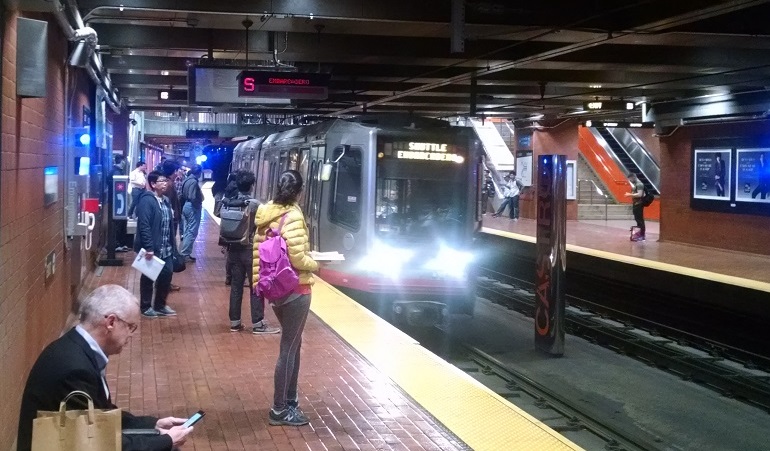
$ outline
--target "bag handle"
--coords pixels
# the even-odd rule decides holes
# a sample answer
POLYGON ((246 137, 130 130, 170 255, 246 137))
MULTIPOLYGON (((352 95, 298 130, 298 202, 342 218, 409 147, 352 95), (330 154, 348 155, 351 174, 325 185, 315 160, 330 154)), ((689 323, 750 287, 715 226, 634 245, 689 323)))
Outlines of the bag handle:
POLYGON ((71 392, 60 402, 59 415, 60 426, 63 428, 65 423, 65 415, 67 402, 74 397, 81 397, 87 399, 88 407, 89 438, 93 435, 92 427, 95 423, 95 413, 93 399, 88 393, 80 390, 76 390, 71 392))

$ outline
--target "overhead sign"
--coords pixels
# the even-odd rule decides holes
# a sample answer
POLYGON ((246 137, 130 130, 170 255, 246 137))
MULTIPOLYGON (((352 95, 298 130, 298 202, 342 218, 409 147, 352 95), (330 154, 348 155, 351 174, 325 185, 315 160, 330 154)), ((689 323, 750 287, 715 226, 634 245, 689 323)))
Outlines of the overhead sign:
POLYGON ((600 101, 596 100, 598 101, 587 102, 583 104, 583 109, 592 111, 599 110, 618 110, 625 111, 634 110, 636 106, 634 102, 624 101, 600 101))
POLYGON ((291 72, 253 71, 241 71, 238 80, 238 97, 259 97, 310 100, 325 100, 328 96, 328 86, 330 78, 329 74, 291 72))

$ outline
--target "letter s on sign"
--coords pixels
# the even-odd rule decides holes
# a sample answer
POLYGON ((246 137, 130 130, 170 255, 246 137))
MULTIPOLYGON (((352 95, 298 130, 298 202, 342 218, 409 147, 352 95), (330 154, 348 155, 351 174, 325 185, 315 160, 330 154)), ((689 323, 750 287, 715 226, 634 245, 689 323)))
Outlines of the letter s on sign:
POLYGON ((243 81, 243 87, 244 91, 249 92, 253 92, 255 89, 255 82, 254 78, 250 77, 246 77, 243 81))

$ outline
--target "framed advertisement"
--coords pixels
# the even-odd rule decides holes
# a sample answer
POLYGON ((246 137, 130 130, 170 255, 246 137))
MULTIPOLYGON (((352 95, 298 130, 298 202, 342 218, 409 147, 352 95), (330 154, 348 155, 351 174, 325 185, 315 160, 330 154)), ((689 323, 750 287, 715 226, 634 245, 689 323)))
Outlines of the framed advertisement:
POLYGON ((694 151, 693 174, 693 199, 707 199, 728 202, 731 200, 732 156, 732 149, 728 148, 717 148, 713 149, 697 149, 694 151))
POLYGON ((735 166, 736 190, 735 198, 736 202, 746 202, 770 204, 770 148, 756 148, 740 149, 737 149, 737 163, 735 166))
POLYGON ((517 172, 517 176, 525 187, 533 186, 533 152, 530 150, 516 151, 516 160, 515 167, 517 172))

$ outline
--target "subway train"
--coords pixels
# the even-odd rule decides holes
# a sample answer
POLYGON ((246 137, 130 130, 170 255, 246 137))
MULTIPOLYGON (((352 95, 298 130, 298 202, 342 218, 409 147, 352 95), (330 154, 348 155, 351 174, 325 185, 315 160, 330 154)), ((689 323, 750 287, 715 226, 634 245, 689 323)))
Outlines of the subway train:
POLYGON ((257 177, 253 195, 263 203, 272 198, 281 172, 293 168, 302 174, 306 185, 299 202, 307 219, 312 251, 337 251, 345 255, 345 261, 322 266, 320 277, 358 299, 367 299, 368 306, 385 317, 418 325, 434 324, 447 319, 449 313, 472 314, 475 301, 473 237, 481 223, 480 190, 482 173, 480 144, 472 128, 450 126, 446 121, 415 117, 381 116, 349 120, 335 119, 304 126, 239 143, 234 150, 232 168, 252 171, 257 177))

